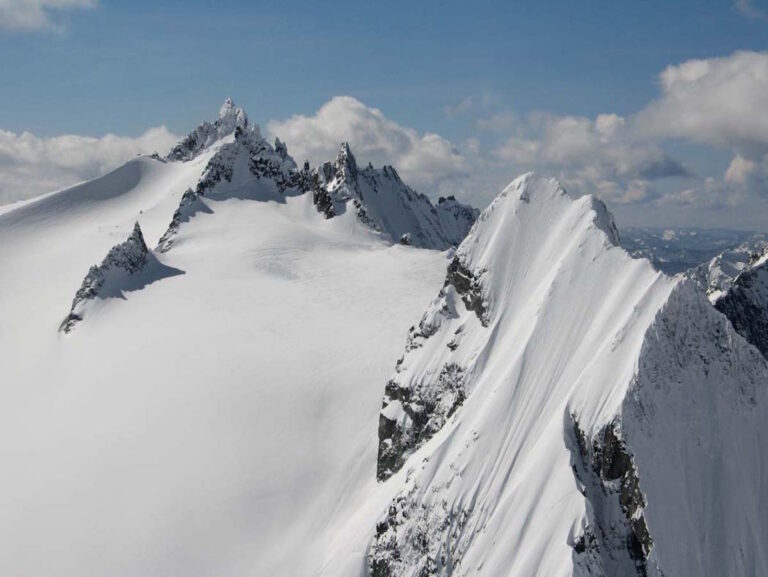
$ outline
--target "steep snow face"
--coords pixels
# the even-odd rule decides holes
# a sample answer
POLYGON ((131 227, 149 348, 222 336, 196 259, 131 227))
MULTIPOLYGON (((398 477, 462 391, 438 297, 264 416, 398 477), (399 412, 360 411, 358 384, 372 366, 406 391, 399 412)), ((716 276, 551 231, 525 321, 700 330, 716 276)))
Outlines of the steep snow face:
MULTIPOLYGON (((235 106, 231 99, 227 98, 220 109, 218 117, 214 122, 203 122, 172 149, 166 158, 176 161, 190 161, 216 142, 235 133, 239 129, 243 130, 249 127, 247 115, 243 109, 235 106)), ((258 127, 254 125, 251 129, 258 133, 258 127)))
POLYGON ((483 214, 457 251, 441 292, 409 336, 406 352, 387 386, 380 418, 378 474, 394 497, 382 511, 372 537, 367 563, 372 575, 543 575, 619 576, 696 574, 712 563, 728 575, 755 575, 763 571, 766 516, 747 512, 765 491, 766 441, 750 439, 756 423, 768 416, 765 397, 766 363, 694 289, 653 270, 648 261, 631 259, 618 245, 618 234, 605 206, 588 196, 572 201, 556 182, 527 175, 513 182, 483 214), (725 511, 710 514, 711 498, 730 486, 738 487, 725 511), (742 441, 750 447, 742 469, 721 466, 742 441), (714 535, 725 538, 725 558, 716 561, 717 546, 707 547, 714 535), (685 463, 670 473, 670 462, 685 463), (695 434, 685 433, 691 421, 695 434))
POLYGON ((768 574, 768 501, 768 434, 764 425, 768 416, 768 366, 757 350, 748 344, 688 281, 676 287, 647 333, 632 389, 623 402, 621 424, 626 442, 633 452, 641 489, 646 497, 645 519, 654 542, 652 556, 665 575, 725 575, 742 577, 768 574))
POLYGON ((349 203, 360 221, 382 234, 393 242, 442 250, 459 244, 477 217, 478 211, 453 199, 446 201, 444 207, 435 208, 427 197, 414 191, 403 182, 393 167, 389 166, 378 169, 369 164, 366 168, 359 168, 348 144, 343 143, 335 162, 328 162, 318 169, 320 187, 315 193, 315 202, 319 210, 329 218, 346 212, 349 203))

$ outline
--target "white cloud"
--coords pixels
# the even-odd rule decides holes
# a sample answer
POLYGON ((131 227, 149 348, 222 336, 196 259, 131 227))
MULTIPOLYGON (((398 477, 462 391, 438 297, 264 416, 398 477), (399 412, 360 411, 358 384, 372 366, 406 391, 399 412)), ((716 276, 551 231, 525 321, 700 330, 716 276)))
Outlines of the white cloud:
POLYGON ((602 114, 593 119, 574 116, 561 116, 545 113, 535 113, 518 123, 514 135, 509 137, 493 151, 498 160, 510 163, 519 171, 533 170, 556 175, 576 193, 593 192, 608 200, 624 203, 642 202, 652 196, 651 181, 664 177, 690 176, 683 165, 670 157, 656 144, 635 140, 628 130, 626 118, 613 114, 602 114))
POLYGON ((92 8, 97 5, 98 0, 0 0, 0 28, 8 30, 26 31, 49 30, 60 30, 64 27, 59 17, 62 12, 74 9, 92 8))
POLYGON ((728 57, 686 61, 681 64, 667 67, 659 76, 663 95, 637 114, 633 120, 637 133, 656 138, 678 138, 711 145, 761 151, 768 149, 768 52, 737 52, 728 57))
POLYGON ((150 129, 138 137, 125 137, 109 134, 99 138, 75 135, 65 135, 48 138, 42 138, 26 132, 21 134, 0 130, 0 204, 31 197, 38 194, 62 188, 103 174, 138 154, 167 151, 179 138, 171 133, 163 126, 150 129))
POLYGON ((405 181, 421 192, 438 192, 455 180, 465 176, 467 167, 466 159, 451 142, 436 134, 430 133, 421 134, 410 128, 402 126, 385 117, 380 110, 367 106, 358 100, 348 96, 337 96, 326 103, 312 116, 296 115, 286 120, 268 122, 267 127, 270 134, 286 142, 290 153, 299 163, 307 158, 314 166, 336 157, 341 141, 348 141, 359 163, 371 162, 376 165, 393 164, 405 181))

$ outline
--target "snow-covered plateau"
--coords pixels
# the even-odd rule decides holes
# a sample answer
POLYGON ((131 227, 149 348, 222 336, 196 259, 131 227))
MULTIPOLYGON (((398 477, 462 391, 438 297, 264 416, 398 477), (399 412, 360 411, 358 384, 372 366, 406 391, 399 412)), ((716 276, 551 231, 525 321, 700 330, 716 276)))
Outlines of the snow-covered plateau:
POLYGON ((360 167, 345 142, 336 158, 318 167, 297 165, 283 142, 268 143, 242 110, 227 99, 216 120, 201 124, 166 156, 138 157, 101 178, 0 211, 0 342, 3 398, 0 404, 0 577, 293 576, 297 577, 688 577, 695 575, 768 576, 768 377, 767 344, 768 278, 762 256, 671 278, 619 247, 619 232, 604 204, 591 196, 572 199, 556 181, 529 173, 515 180, 481 213, 449 196, 434 204, 404 184, 393 167, 360 167))

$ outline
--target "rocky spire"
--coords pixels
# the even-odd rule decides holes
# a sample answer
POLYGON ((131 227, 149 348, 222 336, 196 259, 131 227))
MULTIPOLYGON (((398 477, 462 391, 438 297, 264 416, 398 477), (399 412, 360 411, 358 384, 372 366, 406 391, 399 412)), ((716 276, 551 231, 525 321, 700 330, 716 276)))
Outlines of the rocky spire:
POLYGON ((355 178, 357 175, 357 164, 355 158, 350 149, 348 142, 344 141, 341 145, 336 161, 336 168, 337 172, 345 181, 349 178, 355 178))
POLYGON ((247 115, 244 109, 235 105, 231 98, 228 97, 221 106, 218 117, 214 124, 217 127, 220 138, 234 132, 237 128, 246 129, 249 124, 247 115))
POLYGON ((70 332, 76 323, 83 319, 84 305, 101 294, 102 288, 108 277, 114 273, 124 272, 132 275, 144 269, 147 264, 149 251, 144 239, 139 223, 136 222, 131 233, 126 240, 112 247, 100 265, 90 268, 75 296, 69 313, 60 326, 60 330, 66 333, 70 332))
POLYGON ((284 160, 287 157, 288 153, 286 144, 277 137, 275 139, 274 148, 279 157, 284 160))
POLYGON ((259 136, 258 126, 250 126, 247 115, 243 108, 236 106, 231 98, 227 98, 220 108, 217 119, 212 122, 203 122, 175 146, 168 155, 168 160, 176 160, 185 161, 193 159, 203 151, 217 141, 234 133, 241 133, 248 130, 259 136))

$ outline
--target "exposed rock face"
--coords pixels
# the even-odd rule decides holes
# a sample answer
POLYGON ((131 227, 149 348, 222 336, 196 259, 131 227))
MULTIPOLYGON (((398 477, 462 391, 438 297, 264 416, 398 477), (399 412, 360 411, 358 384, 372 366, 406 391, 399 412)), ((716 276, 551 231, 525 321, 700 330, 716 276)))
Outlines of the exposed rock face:
MULTIPOLYGON (((227 98, 221 108, 217 119, 213 122, 204 122, 200 125, 174 147, 167 156, 168 160, 185 161, 191 160, 216 141, 234 133, 237 129, 246 130, 249 126, 247 115, 243 109, 235 106, 231 99, 227 98)), ((258 133, 258 127, 254 128, 258 133)))
POLYGON ((384 517, 377 523, 375 536, 368 555, 368 566, 371 577, 426 577, 434 575, 449 576, 460 569, 462 555, 466 546, 460 539, 472 512, 471 508, 449 508, 442 505, 421 505, 416 498, 416 488, 410 480, 404 491, 393 499, 384 517))
POLYGON ((313 199, 319 211, 329 218, 342 214, 351 206, 360 221, 389 238, 390 242, 398 242, 407 235, 411 245, 423 248, 443 249, 460 244, 477 217, 478 211, 457 201, 452 197, 443 200, 436 208, 427 197, 414 191, 403 182, 393 167, 387 165, 378 170, 371 165, 360 168, 347 143, 343 143, 335 161, 323 164, 317 171, 319 187, 313 187, 313 199))
POLYGON ((256 128, 236 125, 234 141, 222 145, 208 163, 196 187, 186 191, 167 229, 159 241, 158 248, 159 252, 167 252, 173 245, 181 223, 185 222, 198 212, 212 212, 203 201, 203 197, 228 198, 248 198, 256 200, 281 200, 287 195, 297 195, 316 189, 318 179, 306 163, 302 170, 297 170, 296 164, 288 154, 285 144, 276 139, 276 149, 262 138, 256 128))
POLYGON ((460 257, 455 256, 448 268, 445 283, 446 286, 451 285, 455 287, 456 291, 461 297, 467 309, 472 310, 483 324, 487 326, 486 308, 479 278, 481 278, 482 274, 476 275, 462 264, 460 257))
POLYGON ((588 571, 589 575, 604 576, 648 577, 647 565, 653 542, 645 522, 644 509, 647 503, 641 490, 638 475, 633 458, 621 437, 619 422, 615 421, 604 428, 601 434, 590 441, 581 429, 575 416, 571 416, 574 437, 567 442, 572 452, 572 467, 585 495, 591 506, 591 518, 586 530, 574 540, 574 564, 588 571))
POLYGON ((768 262, 764 262, 758 265, 748 268, 739 274, 725 293, 715 303, 715 307, 729 319, 737 332, 749 342, 758 348, 768 360, 768 262))
POLYGON ((222 139, 234 135, 234 142, 219 143, 219 149, 209 162, 199 184, 186 195, 160 243, 160 251, 168 251, 179 224, 194 213, 194 201, 216 189, 241 190, 233 196, 241 195, 247 186, 236 173, 243 173, 242 159, 246 158, 250 178, 273 180, 279 193, 294 189, 301 193, 311 192, 313 203, 326 218, 332 218, 352 209, 360 222, 380 233, 391 242, 442 250, 459 244, 471 227, 478 214, 476 209, 460 203, 453 197, 443 198, 436 208, 427 197, 410 189, 390 165, 377 170, 371 165, 360 169, 346 141, 342 145, 335 161, 325 163, 316 170, 311 170, 308 163, 299 171, 284 143, 278 138, 271 147, 261 136, 258 127, 250 125, 246 113, 227 99, 215 121, 201 124, 171 150, 167 158, 173 161, 190 161, 222 139), (232 185, 222 187, 222 182, 232 185))
POLYGON ((202 201, 199 194, 191 189, 188 189, 183 195, 179 205, 173 215, 168 227, 159 240, 157 250, 162 253, 169 251, 173 245, 180 226, 183 222, 187 222, 192 216, 198 212, 204 211, 211 212, 202 201))
POLYGON ((109 277, 121 272, 131 275, 143 270, 147 264, 149 251, 145 242, 139 223, 137 222, 128 238, 123 242, 112 247, 100 265, 91 267, 84 279, 73 300, 70 312, 59 327, 62 332, 69 333, 76 324, 83 319, 83 309, 86 302, 99 296, 106 281, 109 277))
POLYGON ((464 379, 464 369, 456 364, 448 362, 434 380, 419 383, 414 388, 402 387, 394 380, 389 381, 386 387, 382 410, 380 414, 378 435, 380 440, 378 458, 377 475, 380 480, 385 479, 401 468, 408 455, 439 431, 445 423, 465 400, 464 379))

